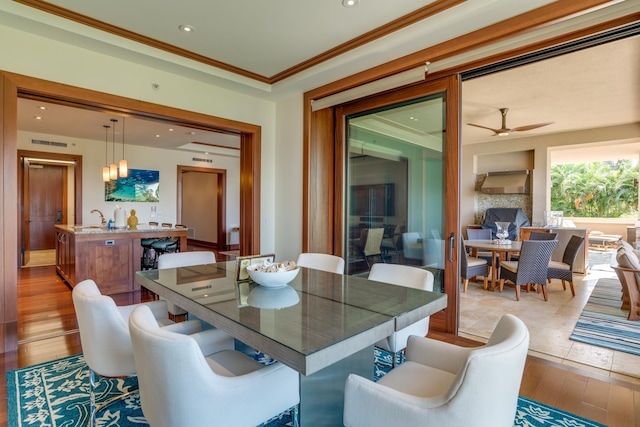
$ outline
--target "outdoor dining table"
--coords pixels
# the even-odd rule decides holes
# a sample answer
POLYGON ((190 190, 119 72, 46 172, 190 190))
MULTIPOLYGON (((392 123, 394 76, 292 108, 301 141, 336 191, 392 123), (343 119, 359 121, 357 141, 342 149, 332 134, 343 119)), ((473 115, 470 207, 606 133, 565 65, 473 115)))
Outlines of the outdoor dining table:
MULTIPOLYGON (((499 257, 499 260, 507 260, 510 254, 515 254, 520 252, 522 244, 522 241, 511 241, 510 244, 499 244, 494 240, 464 240, 465 246, 472 250, 471 256, 477 256, 478 251, 490 251, 492 255, 492 261, 499 257)), ((490 290, 495 290, 499 266, 495 264, 492 269, 490 290)))
MULTIPOLYGON (((447 304, 446 294, 392 285, 363 278, 303 268, 287 286, 282 288, 266 288, 250 281, 236 281, 236 261, 227 261, 214 264, 136 272, 136 279, 140 285, 176 304, 202 320, 228 333, 245 346, 249 346, 260 351, 300 373, 301 400, 299 413, 301 425, 307 426, 326 425, 342 425, 342 416, 345 380, 349 373, 355 373, 373 379, 374 344, 392 333, 445 308, 447 304)), ((259 399, 259 396, 247 396, 248 408, 252 399, 259 399)))

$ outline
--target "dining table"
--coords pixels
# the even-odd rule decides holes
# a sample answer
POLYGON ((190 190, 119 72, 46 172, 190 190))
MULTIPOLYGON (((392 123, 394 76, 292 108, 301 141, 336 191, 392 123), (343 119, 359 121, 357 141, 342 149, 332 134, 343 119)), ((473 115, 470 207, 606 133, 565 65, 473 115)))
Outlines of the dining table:
MULTIPOLYGON (((521 241, 515 241, 507 240, 507 243, 501 243, 497 239, 493 240, 465 240, 464 243, 466 247, 471 249, 471 256, 477 256, 478 251, 482 251, 491 252, 491 260, 499 259, 501 261, 509 259, 510 255, 519 253, 521 249, 522 243, 521 241)), ((491 269, 490 288, 491 292, 495 290, 498 277, 499 265, 494 265, 491 269)))
MULTIPOLYGON (((249 346, 292 368, 300 374, 300 426, 341 425, 346 377, 352 372, 373 380, 374 366, 374 344, 392 333, 446 308, 447 300, 445 293, 427 291, 373 281, 366 278, 332 273, 301 267, 295 278, 284 287, 268 288, 248 280, 238 280, 236 261, 227 261, 211 264, 136 272, 136 279, 140 285, 183 308, 192 315, 228 333, 236 339, 236 346, 249 346)), ((260 396, 247 396, 248 408, 251 400, 260 396)))

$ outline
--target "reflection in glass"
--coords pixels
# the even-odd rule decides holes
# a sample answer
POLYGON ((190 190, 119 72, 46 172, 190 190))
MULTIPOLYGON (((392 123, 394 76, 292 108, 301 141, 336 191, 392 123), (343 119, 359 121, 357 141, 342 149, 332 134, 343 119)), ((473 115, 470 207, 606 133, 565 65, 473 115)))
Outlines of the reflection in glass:
POLYGON ((347 234, 345 256, 347 275, 366 275, 372 263, 381 262, 411 265, 429 269, 435 276, 434 290, 441 289, 444 264, 444 173, 445 109, 444 94, 440 93, 410 101, 352 115, 347 117, 347 178, 345 219, 347 234))
POLYGON ((264 309, 280 309, 296 305, 299 301, 299 296, 295 289, 287 285, 288 286, 274 288, 270 288, 262 286, 255 286, 249 293, 247 297, 247 304, 254 307, 264 309))

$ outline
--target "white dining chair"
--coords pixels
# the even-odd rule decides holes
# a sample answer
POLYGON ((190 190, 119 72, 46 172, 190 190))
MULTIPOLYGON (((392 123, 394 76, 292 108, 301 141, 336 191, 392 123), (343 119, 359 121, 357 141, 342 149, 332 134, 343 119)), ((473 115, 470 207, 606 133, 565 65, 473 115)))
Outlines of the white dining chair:
MULTIPOLYGON (((430 271, 416 267, 396 264, 389 264, 377 263, 372 265, 368 279, 394 285, 429 291, 433 291, 434 276, 430 271)), ((400 330, 393 333, 388 337, 377 342, 376 346, 393 354, 392 366, 395 366, 395 353, 405 349, 410 335, 426 336, 429 329, 429 316, 416 322, 400 330)))
MULTIPOLYGON (((215 253, 211 251, 187 251, 185 252, 181 252, 167 253, 163 254, 158 257, 158 269, 164 269, 182 267, 206 264, 212 264, 216 262, 215 253)), ((182 308, 167 300, 167 306, 170 316, 174 318, 177 316, 188 316, 188 312, 182 308)))
POLYGON ((266 366, 227 345, 226 335, 218 329, 208 330, 191 336, 174 333, 158 328, 149 309, 143 307, 134 311, 130 318, 129 323, 138 374, 142 410, 147 421, 154 427, 167 427, 184 426, 195 427, 236 426, 254 427, 290 409, 297 420, 297 406, 300 401, 298 372, 278 362, 266 366))
POLYGON ((345 263, 343 258, 334 255, 322 253, 300 253, 296 262, 298 266, 303 267, 326 271, 338 274, 344 274, 344 269, 345 263))
POLYGON ((407 347, 407 361, 392 370, 376 382, 351 373, 346 381, 343 420, 346 427, 432 426, 463 427, 513 427, 516 413, 518 396, 529 345, 529 333, 523 321, 507 313, 499 321, 486 345, 473 348, 456 346, 445 342, 417 336, 410 336, 407 347))
POLYGON ((96 375, 104 377, 128 377, 136 375, 136 369, 132 345, 128 327, 128 319, 133 310, 141 306, 147 307, 157 327, 165 327, 178 333, 185 334, 195 333, 201 331, 201 323, 197 321, 174 323, 167 317, 167 306, 165 301, 153 301, 145 303, 122 306, 118 306, 110 296, 102 295, 94 280, 84 280, 73 287, 72 298, 77 319, 80 338, 84 358, 89 368, 90 378, 90 422, 93 426, 97 412, 131 392, 131 390, 121 390, 122 394, 104 403, 99 407, 95 407, 95 397, 96 375))

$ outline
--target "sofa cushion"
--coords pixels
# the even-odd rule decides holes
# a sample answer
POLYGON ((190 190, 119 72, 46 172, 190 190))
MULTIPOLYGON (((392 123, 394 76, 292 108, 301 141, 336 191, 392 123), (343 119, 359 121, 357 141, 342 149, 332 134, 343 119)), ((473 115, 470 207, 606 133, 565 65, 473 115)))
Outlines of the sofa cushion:
POLYGON ((636 255, 632 251, 628 251, 622 246, 617 250, 616 259, 617 262, 620 267, 633 269, 640 270, 640 261, 636 255))

